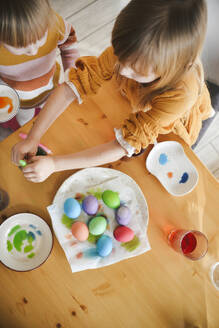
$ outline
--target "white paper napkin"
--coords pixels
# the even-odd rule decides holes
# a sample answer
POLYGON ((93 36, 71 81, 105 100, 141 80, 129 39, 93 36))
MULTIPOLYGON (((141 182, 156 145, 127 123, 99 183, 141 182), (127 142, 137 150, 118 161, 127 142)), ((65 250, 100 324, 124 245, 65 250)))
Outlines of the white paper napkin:
MULTIPOLYGON (((53 228, 57 238, 64 251, 73 272, 97 268, 112 264, 131 257, 139 255, 151 249, 147 235, 148 213, 147 204, 141 190, 134 180, 120 171, 102 168, 88 168, 80 171, 73 175, 65 181, 58 191, 54 199, 54 203, 47 207, 49 213, 51 217, 53 228), (132 213, 132 217, 128 226, 134 231, 135 237, 133 241, 123 244, 115 240, 112 233, 118 224, 115 218, 115 211, 109 208, 103 203, 102 199, 97 200, 102 209, 98 212, 104 213, 107 217, 108 221, 108 228, 104 234, 110 236, 113 241, 113 251, 109 256, 102 258, 96 254, 96 244, 88 241, 82 242, 77 241, 71 233, 71 229, 66 226, 62 223, 63 207, 65 200, 70 197, 76 197, 78 193, 86 195, 89 193, 100 193, 108 189, 115 191, 119 193, 121 203, 129 207, 132 213)), ((77 220, 87 223, 90 217, 82 210, 81 214, 77 220)))

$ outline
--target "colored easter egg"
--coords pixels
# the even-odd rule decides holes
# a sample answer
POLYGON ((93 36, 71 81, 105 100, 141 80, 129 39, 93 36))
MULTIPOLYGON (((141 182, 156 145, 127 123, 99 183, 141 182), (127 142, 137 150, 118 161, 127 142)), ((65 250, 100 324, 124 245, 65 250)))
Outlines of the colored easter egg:
POLYGON ((96 249, 99 256, 104 257, 108 256, 111 253, 112 249, 112 238, 106 235, 103 235, 98 239, 96 249))
POLYGON ((89 233, 89 231, 87 226, 84 222, 80 222, 78 221, 74 223, 73 222, 71 229, 71 231, 73 235, 76 239, 80 241, 84 241, 88 239, 89 233))
POLYGON ((97 235, 103 234, 106 229, 107 225, 107 222, 105 218, 101 216, 97 216, 90 220, 89 225, 89 230, 91 234, 96 236, 97 235))
POLYGON ((98 202, 97 198, 92 195, 90 195, 86 197, 85 198, 82 203, 82 209, 89 215, 95 215, 97 213, 98 207, 98 202))
POLYGON ((72 233, 75 238, 80 241, 84 241, 88 239, 89 233, 89 231, 87 225, 85 223, 77 221, 78 222, 73 223, 72 227, 71 228, 72 233))
POLYGON ((130 209, 126 206, 121 206, 116 212, 116 218, 117 222, 121 225, 127 225, 129 222, 131 218, 131 213, 130 209))
POLYGON ((80 215, 81 211, 81 207, 79 203, 76 199, 72 198, 68 198, 64 203, 64 212, 69 218, 74 219, 75 219, 80 215))
POLYGON ((122 242, 127 242, 131 241, 134 237, 134 233, 133 230, 128 227, 124 226, 118 226, 114 231, 114 236, 117 241, 122 242))
POLYGON ((120 200, 117 192, 116 192, 109 190, 105 190, 102 195, 103 202, 109 207, 115 209, 119 207, 120 205, 120 200))

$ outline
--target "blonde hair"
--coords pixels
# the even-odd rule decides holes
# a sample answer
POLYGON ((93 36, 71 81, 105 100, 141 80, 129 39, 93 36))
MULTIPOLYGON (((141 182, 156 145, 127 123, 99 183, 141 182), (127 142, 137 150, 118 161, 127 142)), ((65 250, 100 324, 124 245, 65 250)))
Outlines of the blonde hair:
POLYGON ((42 38, 48 28, 54 23, 56 18, 55 14, 50 5, 48 0, 0 0, 0 42, 5 43, 14 47, 25 47, 30 44, 33 43, 42 38))
MULTIPOLYGON (((157 95, 169 90, 174 89, 179 81, 183 78, 186 73, 196 65, 196 61, 201 52, 206 32, 207 18, 207 10, 205 0, 132 0, 121 12, 117 18, 112 33, 112 43, 115 54, 118 58, 119 63, 130 65, 134 69, 138 71, 140 66, 140 74, 147 74, 149 67, 152 67, 155 74, 159 77, 155 83, 151 83, 148 87, 142 90, 139 102, 139 109, 143 109, 150 100, 157 95)), ((118 75, 118 79, 121 84, 126 80, 118 75)))

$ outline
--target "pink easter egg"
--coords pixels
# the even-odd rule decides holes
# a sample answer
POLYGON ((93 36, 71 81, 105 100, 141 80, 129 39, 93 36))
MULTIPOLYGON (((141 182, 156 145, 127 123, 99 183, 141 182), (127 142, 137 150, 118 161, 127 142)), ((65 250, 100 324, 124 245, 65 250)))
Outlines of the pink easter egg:
POLYGON ((89 231, 87 225, 85 223, 77 221, 78 222, 73 223, 71 230, 74 237, 79 241, 83 241, 87 240, 89 235, 89 231))
POLYGON ((134 233, 132 229, 126 226, 118 226, 114 231, 114 237, 117 241, 122 242, 128 242, 132 240, 133 240, 134 236, 134 233))

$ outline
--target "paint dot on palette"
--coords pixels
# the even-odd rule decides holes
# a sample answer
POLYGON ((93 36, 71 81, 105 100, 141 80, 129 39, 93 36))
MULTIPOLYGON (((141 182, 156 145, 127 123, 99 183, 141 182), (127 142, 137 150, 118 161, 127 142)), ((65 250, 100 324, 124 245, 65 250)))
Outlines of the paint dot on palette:
POLYGON ((172 178, 173 176, 173 172, 168 172, 167 174, 168 178, 172 178))
POLYGON ((165 165, 168 161, 168 158, 166 154, 165 153, 161 153, 163 154, 160 154, 159 158, 159 162, 161 165, 165 165))
POLYGON ((180 181, 178 182, 181 183, 186 183, 188 181, 189 175, 187 172, 184 172, 182 176, 180 181))
POLYGON ((35 228, 37 227, 32 224, 31 224, 28 226, 34 229, 37 229, 35 228))
POLYGON ((31 259, 31 257, 32 259, 35 255, 34 251, 33 253, 29 254, 27 257, 31 259))
POLYGON ((28 238, 28 240, 30 243, 36 239, 35 234, 33 232, 29 231, 27 236, 28 238))
POLYGON ((9 240, 7 240, 7 248, 8 252, 12 252, 11 251, 13 248, 13 246, 9 240))

